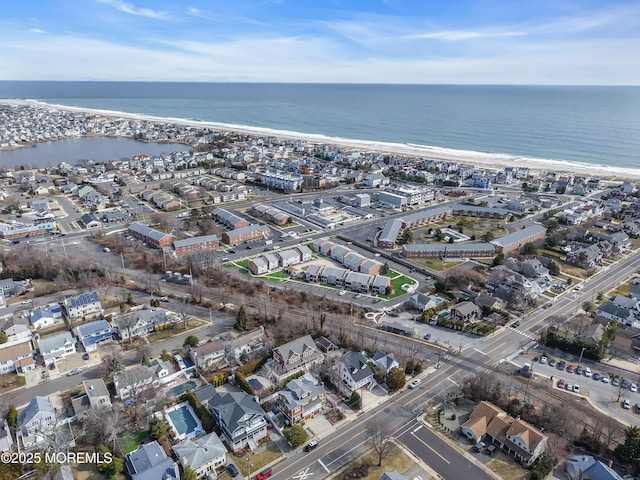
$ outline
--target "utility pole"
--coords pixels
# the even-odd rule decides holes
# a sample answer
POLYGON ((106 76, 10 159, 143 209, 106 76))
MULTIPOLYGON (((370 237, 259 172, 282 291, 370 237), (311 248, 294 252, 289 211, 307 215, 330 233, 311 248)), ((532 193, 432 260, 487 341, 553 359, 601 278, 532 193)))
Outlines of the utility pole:
POLYGON ((126 286, 127 281, 126 277, 126 273, 124 261, 123 254, 121 253, 120 255, 122 264, 123 276, 124 283, 126 286))
POLYGON ((583 354, 586 348, 587 347, 583 347, 581 351, 581 355, 580 353, 578 364, 577 367, 580 367, 581 362, 583 357, 583 354))

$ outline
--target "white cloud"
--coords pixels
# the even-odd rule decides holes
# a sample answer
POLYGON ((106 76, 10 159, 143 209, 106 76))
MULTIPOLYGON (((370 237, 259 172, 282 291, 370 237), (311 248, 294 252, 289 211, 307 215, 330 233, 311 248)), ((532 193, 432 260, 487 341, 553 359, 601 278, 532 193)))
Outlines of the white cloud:
POLYGON ((29 28, 29 33, 42 34, 46 33, 45 30, 44 30, 37 28, 31 28, 30 30, 29 28))
POLYGON ((405 40, 413 40, 430 39, 456 41, 489 38, 504 38, 522 36, 525 35, 521 32, 509 31, 472 31, 450 30, 441 31, 422 33, 412 34, 404 37, 405 40))
POLYGON ((160 20, 170 20, 171 16, 165 11, 158 11, 147 8, 139 8, 130 3, 125 2, 121 0, 95 0, 99 3, 105 4, 125 13, 148 18, 160 20))

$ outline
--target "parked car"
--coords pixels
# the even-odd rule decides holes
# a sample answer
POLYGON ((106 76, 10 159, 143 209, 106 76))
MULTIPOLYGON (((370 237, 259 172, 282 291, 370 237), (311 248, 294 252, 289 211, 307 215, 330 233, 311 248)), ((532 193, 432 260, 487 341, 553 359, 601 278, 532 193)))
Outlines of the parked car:
POLYGON ((600 381, 602 377, 600 374, 600 373, 595 372, 592 376, 592 379, 596 381, 600 381))
POLYGON ((85 360, 89 360, 90 358, 90 357, 89 353, 86 353, 86 352, 82 355, 82 359, 85 360))
POLYGON ((484 451, 485 454, 490 456, 494 455, 497 450, 497 446, 492 444, 493 445, 489 445, 484 451))
POLYGON ((560 379, 559 381, 558 379, 557 387, 561 389, 564 389, 565 387, 565 381, 564 379, 560 379))
POLYGON ((630 403, 631 402, 627 399, 625 399, 622 404, 623 409, 625 409, 629 410, 631 406, 630 403))
POLYGON ((486 446, 484 442, 478 442, 475 446, 474 444, 473 450, 476 452, 481 452, 485 447, 486 446))
POLYGON ((423 338, 425 340, 429 340, 431 337, 431 333, 428 333, 424 335, 423 338))
POLYGON ((516 321, 514 322, 510 325, 512 328, 518 328, 520 326, 520 322, 518 321, 516 321))
POLYGON ((580 393, 581 390, 580 385, 576 384, 573 387, 573 392, 576 393, 580 393))
POLYGON ((74 368, 66 373, 66 376, 72 376, 77 374, 81 372, 81 369, 79 368, 74 368))
POLYGON ((420 379, 414 379, 408 386, 409 389, 414 389, 418 387, 420 385, 421 381, 420 379))
POLYGON ((638 388, 636 384, 635 383, 631 383, 629 387, 630 391, 635 392, 639 391, 638 390, 638 388))
POLYGON ((628 388, 629 384, 629 381, 626 379, 622 379, 620 384, 621 388, 625 389, 628 388))
POLYGON ((239 471, 237 468, 233 463, 229 463, 226 467, 226 470, 228 474, 232 477, 235 477, 239 475, 239 471))
POLYGON ((541 355, 540 362, 542 364, 546 364, 548 359, 547 358, 547 357, 543 355, 542 357, 541 355))
POLYGON ((556 367, 556 360, 554 359, 549 359, 548 364, 551 367, 556 367))
POLYGON ((573 384, 569 383, 566 383, 565 385, 565 389, 568 391, 573 391, 573 384))
POLYGON ((268 478, 272 475, 272 469, 270 468, 266 468, 268 469, 263 470, 256 475, 256 479, 259 480, 264 480, 268 478))
POLYGON ((620 379, 616 377, 617 378, 613 378, 611 382, 611 385, 616 387, 620 385, 620 379))
POLYGON ((575 366, 573 364, 569 364, 571 365, 567 366, 567 369, 566 369, 568 373, 574 373, 575 371, 575 366))
POLYGON ((314 439, 313 439, 303 448, 304 452, 309 452, 315 449, 318 445, 318 441, 314 439))
POLYGON ((634 408, 635 413, 640 413, 640 403, 636 403, 635 407, 634 408))
POLYGON ((583 371, 582 367, 578 366, 575 370, 575 373, 579 375, 582 375, 584 371, 583 371))
POLYGON ((557 369, 560 370, 564 370, 566 366, 566 362, 562 360, 557 364, 557 369))
POLYGON ((160 301, 165 303, 169 302, 169 298, 165 296, 161 296, 163 297, 160 297, 160 301))
POLYGON ((584 376, 589 377, 591 377, 592 373, 590 367, 585 367, 584 372, 584 376))
POLYGON ((608 374, 603 374, 601 381, 604 383, 608 383, 610 382, 610 378, 608 374))

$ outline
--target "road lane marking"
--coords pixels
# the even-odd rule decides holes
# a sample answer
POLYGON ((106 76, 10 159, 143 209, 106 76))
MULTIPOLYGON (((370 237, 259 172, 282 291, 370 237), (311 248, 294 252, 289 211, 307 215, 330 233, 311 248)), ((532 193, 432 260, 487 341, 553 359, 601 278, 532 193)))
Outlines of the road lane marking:
POLYGON ((412 434, 416 432, 422 428, 423 426, 424 425, 419 425, 417 428, 412 431, 412 434))
POLYGON ((491 353, 500 348, 508 343, 507 341, 500 342, 497 346, 485 353, 487 356, 491 353))
POLYGON ((414 434, 412 432, 412 436, 414 436, 414 438, 420 442, 430 450, 436 455, 442 459, 442 460, 448 464, 452 463, 448 460, 429 445, 423 440, 414 434))
POLYGON ((330 471, 319 458, 318 461, 318 462, 327 473, 330 473, 330 471))
POLYGON ((486 356, 486 354, 480 350, 474 347, 473 350, 474 350, 480 353, 481 354, 486 356))

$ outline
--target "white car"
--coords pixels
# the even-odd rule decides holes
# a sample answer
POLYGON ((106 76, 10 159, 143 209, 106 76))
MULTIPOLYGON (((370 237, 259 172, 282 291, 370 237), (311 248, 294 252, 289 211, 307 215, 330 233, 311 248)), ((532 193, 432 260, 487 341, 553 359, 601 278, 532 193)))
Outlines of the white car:
POLYGON ((584 376, 589 377, 591 377, 592 373, 590 367, 585 367, 584 372, 584 376))
POLYGON ((631 406, 630 403, 631 402, 627 399, 626 398, 623 402, 622 407, 625 409, 629 410, 631 406))
POLYGON ((637 392, 638 390, 637 384, 633 383, 629 387, 632 392, 637 392))
POLYGON ((581 389, 580 390, 580 385, 576 384, 574 385, 573 386, 573 392, 576 393, 580 393, 581 389))
POLYGON ((420 379, 414 379, 408 386, 409 389, 414 389, 418 387, 420 385, 421 381, 420 379))
POLYGON ((547 362, 547 357, 543 355, 540 359, 540 363, 542 364, 546 364, 547 362))
POLYGON ((68 376, 72 376, 81 372, 81 369, 79 368, 75 368, 69 371, 68 371, 66 375, 68 376))
POLYGON ((346 291, 342 290, 337 294, 340 296, 342 296, 346 294, 346 291))

